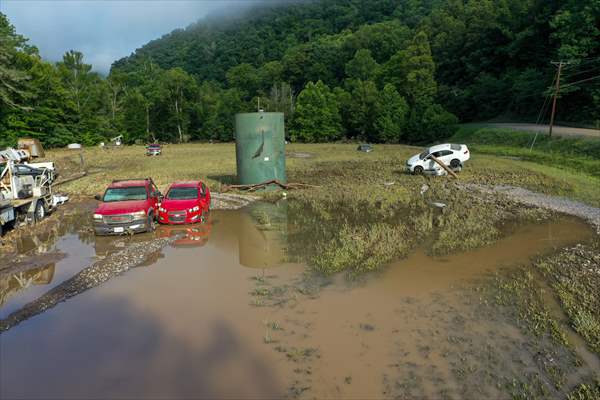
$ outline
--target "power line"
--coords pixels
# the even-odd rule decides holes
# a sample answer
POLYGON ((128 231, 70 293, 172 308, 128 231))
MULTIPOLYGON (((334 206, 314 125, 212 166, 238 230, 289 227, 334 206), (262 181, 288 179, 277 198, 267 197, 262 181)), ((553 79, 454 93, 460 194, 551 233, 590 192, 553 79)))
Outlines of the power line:
POLYGON ((568 87, 570 87, 577 84, 593 80, 600 78, 600 75, 598 75, 596 76, 578 81, 567 84, 563 86, 563 88, 568 87))
POLYGON ((600 55, 599 57, 585 58, 578 59, 574 59, 570 61, 570 65, 563 67, 566 69, 576 68, 580 66, 595 62, 600 61, 600 55))
POLYGON ((597 66, 583 71, 576 72, 571 74, 569 74, 569 78, 571 78, 575 76, 591 72, 595 70, 600 69, 600 65, 597 66))

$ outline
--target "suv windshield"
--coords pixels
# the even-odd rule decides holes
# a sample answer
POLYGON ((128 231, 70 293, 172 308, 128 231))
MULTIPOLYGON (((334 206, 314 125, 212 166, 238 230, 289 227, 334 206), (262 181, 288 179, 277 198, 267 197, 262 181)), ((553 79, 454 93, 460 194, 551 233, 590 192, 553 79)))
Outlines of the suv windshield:
POLYGON ((430 154, 430 149, 428 148, 429 149, 425 149, 425 151, 424 151, 419 155, 419 159, 423 160, 426 157, 430 154))
POLYGON ((147 200, 147 195, 146 188, 142 186, 139 187, 110 188, 108 188, 105 193, 103 200, 105 202, 125 201, 134 200, 147 200))
POLYGON ((198 191, 196 187, 179 187, 170 189, 166 196, 167 199, 178 200, 185 200, 196 199, 198 196, 198 191))

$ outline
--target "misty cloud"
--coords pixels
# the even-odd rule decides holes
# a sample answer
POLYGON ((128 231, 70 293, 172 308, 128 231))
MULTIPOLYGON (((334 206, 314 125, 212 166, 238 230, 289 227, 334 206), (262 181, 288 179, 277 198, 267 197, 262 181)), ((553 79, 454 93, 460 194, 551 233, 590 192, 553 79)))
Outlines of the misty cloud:
POLYGON ((253 2, 241 0, 223 0, 215 1, 191 0, 0 0, 0 12, 6 14, 19 33, 30 39, 30 43, 38 47, 42 56, 49 61, 58 61, 66 51, 73 49, 83 52, 87 63, 91 63, 97 72, 108 73, 112 62, 131 53, 146 43, 178 28, 183 28, 207 15, 220 14, 246 7, 253 2))

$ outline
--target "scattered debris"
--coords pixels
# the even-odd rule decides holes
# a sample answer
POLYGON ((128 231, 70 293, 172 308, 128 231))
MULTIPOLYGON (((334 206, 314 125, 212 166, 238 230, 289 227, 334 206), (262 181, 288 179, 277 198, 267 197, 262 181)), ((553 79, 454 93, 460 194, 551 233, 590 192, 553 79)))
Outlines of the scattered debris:
POLYGON ((445 203, 437 202, 431 202, 430 205, 431 205, 438 208, 442 209, 446 207, 447 205, 445 203))
POLYGON ((253 191, 264 189, 269 186, 274 185, 279 186, 280 188, 288 190, 293 189, 297 189, 309 187, 320 187, 318 186, 300 183, 289 183, 285 184, 277 180, 271 180, 262 183, 250 185, 223 185, 221 188, 221 192, 224 193, 234 189, 245 190, 252 192, 253 191))
POLYGON ((247 205, 260 199, 259 197, 247 195, 243 195, 230 193, 215 193, 213 192, 211 196, 211 210, 237 210, 247 206, 247 205))

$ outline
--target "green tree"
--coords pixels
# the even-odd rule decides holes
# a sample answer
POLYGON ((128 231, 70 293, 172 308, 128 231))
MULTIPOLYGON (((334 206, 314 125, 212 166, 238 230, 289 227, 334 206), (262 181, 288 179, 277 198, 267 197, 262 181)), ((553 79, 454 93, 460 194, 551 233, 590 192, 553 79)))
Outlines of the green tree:
POLYGON ((381 93, 376 104, 376 115, 374 125, 377 141, 381 142, 396 143, 406 141, 407 129, 407 118, 409 110, 407 102, 398 92, 393 84, 386 84, 381 93))
POLYGON ((82 120, 82 113, 87 104, 90 99, 90 91, 89 89, 92 84, 93 76, 91 72, 92 66, 84 63, 84 57, 81 52, 70 50, 63 55, 63 61, 57 64, 60 75, 65 89, 67 93, 69 103, 69 107, 73 109, 76 118, 78 122, 82 120))
POLYGON ((13 108, 28 108, 22 104, 30 95, 23 86, 29 77, 26 72, 15 67, 15 58, 19 52, 27 48, 27 40, 20 35, 16 34, 14 28, 9 22, 5 15, 0 12, 0 105, 4 108, 5 106, 13 108))
POLYGON ((390 83, 394 84, 401 94, 407 98, 411 105, 420 104, 424 106, 428 105, 432 103, 437 92, 437 84, 435 78, 435 67, 426 33, 421 31, 414 36, 412 43, 406 49, 398 51, 385 65, 384 79, 386 83, 390 83))
POLYGON ((255 94, 259 87, 260 81, 259 71, 253 66, 247 63, 243 63, 233 67, 227 72, 227 81, 230 88, 238 88, 243 94, 244 98, 249 99, 255 94))
POLYGON ((110 74, 106 80, 107 83, 109 99, 108 100, 110 108, 111 123, 116 127, 117 123, 117 116, 121 110, 123 97, 125 96, 126 92, 126 88, 127 76, 123 73, 116 72, 110 74))
POLYGON ((336 97, 331 91, 329 87, 321 81, 316 82, 318 83, 309 82, 299 95, 297 101, 294 119, 294 128, 292 132, 293 139, 305 142, 323 142, 337 140, 340 136, 342 128, 339 107, 336 97))
POLYGON ((184 137, 187 133, 187 129, 189 124, 189 104, 195 91, 195 80, 181 68, 174 68, 167 71, 162 75, 161 88, 163 93, 162 98, 168 102, 168 108, 170 112, 167 115, 172 124, 176 127, 177 131, 178 139, 180 143, 184 142, 184 137))
POLYGON ((348 80, 347 85, 351 98, 347 111, 347 125, 349 129, 350 136, 369 141, 377 141, 374 125, 376 114, 376 105, 378 100, 379 92, 374 82, 367 80, 348 80))
POLYGON ((122 128, 125 136, 125 140, 129 143, 135 143, 137 140, 143 142, 149 140, 149 131, 148 131, 146 114, 147 98, 141 93, 139 88, 134 88, 127 91, 124 96, 122 106, 119 110, 119 114, 121 117, 119 124, 122 128))
POLYGON ((355 54, 354 58, 347 63, 345 68, 346 76, 351 79, 361 80, 365 81, 374 79, 378 76, 379 66, 372 56, 370 50, 366 49, 360 49, 355 54))

